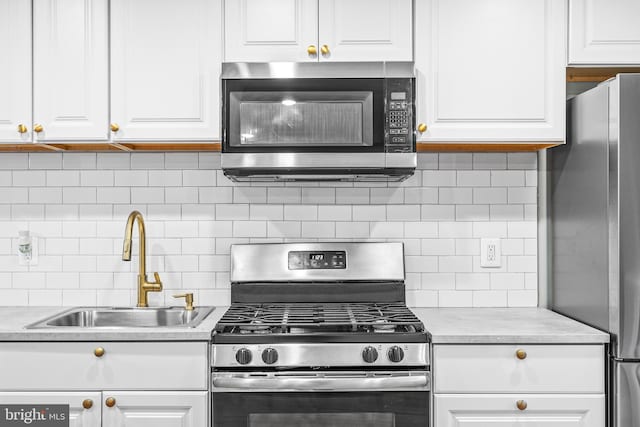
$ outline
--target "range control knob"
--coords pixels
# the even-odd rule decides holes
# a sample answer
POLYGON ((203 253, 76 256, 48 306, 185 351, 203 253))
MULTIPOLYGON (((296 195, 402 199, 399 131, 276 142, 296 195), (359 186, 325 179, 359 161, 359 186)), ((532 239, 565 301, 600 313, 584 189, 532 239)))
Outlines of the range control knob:
POLYGON ((363 349, 362 353, 362 357, 364 361, 368 363, 372 363, 376 361, 378 357, 378 353, 376 349, 372 346, 368 346, 363 349))
POLYGON ((392 346, 388 351, 388 357, 390 361, 397 363, 401 361, 404 357, 404 352, 401 347, 397 346, 392 346))
POLYGON ((278 354, 276 350, 272 348, 266 348, 262 353, 262 360, 267 364, 274 364, 278 359, 278 354))
POLYGON ((235 358, 238 363, 242 365, 245 365, 250 363, 252 359, 252 354, 250 350, 246 348, 240 348, 236 353, 235 358))

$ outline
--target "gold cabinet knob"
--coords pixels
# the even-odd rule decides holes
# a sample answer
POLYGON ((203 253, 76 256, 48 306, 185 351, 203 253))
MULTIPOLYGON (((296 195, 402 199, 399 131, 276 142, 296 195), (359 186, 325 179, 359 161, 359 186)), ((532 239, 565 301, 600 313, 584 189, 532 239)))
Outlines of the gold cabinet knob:
POLYGON ((321 53, 324 55, 328 55, 330 53, 330 49, 329 49, 328 45, 325 44, 321 46, 321 53))
POLYGON ((40 124, 35 124, 33 128, 34 132, 39 133, 43 131, 43 126, 40 124))
POLYGON ((112 397, 108 397, 105 401, 105 405, 108 407, 112 407, 115 406, 116 402, 116 399, 112 397))
POLYGON ((114 123, 113 122, 110 126, 111 131, 114 132, 118 132, 119 130, 120 129, 118 124, 114 123))
POLYGON ((526 408, 527 410, 527 405, 526 401, 522 400, 518 400, 516 403, 517 408, 522 411, 524 411, 526 408))
POLYGON ((22 134, 27 132, 28 131, 27 127, 23 124, 19 124, 17 128, 18 132, 22 134))
POLYGON ((521 360, 522 360, 526 359, 527 355, 526 351, 522 349, 518 349, 516 352, 516 357, 521 360))
POLYGON ((93 406, 93 402, 92 399, 85 399, 84 401, 83 399, 82 405, 84 409, 89 409, 93 406))
POLYGON ((417 128, 417 129, 420 133, 424 133, 427 129, 427 125, 423 123, 420 123, 417 128))
POLYGON ((317 55, 317 49, 315 45, 310 45, 309 47, 308 45, 307 51, 310 56, 314 56, 317 55))
POLYGON ((101 347, 97 347, 94 351, 94 355, 97 357, 102 357, 105 353, 105 349, 101 347))

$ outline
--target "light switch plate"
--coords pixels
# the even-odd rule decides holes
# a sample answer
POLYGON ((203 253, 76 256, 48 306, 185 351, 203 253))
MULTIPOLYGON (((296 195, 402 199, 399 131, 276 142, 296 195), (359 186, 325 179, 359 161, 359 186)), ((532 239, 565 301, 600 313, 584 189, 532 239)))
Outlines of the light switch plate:
POLYGON ((480 263, 481 267, 490 268, 494 268, 501 267, 501 243, 499 238, 482 238, 481 241, 481 261, 480 263))

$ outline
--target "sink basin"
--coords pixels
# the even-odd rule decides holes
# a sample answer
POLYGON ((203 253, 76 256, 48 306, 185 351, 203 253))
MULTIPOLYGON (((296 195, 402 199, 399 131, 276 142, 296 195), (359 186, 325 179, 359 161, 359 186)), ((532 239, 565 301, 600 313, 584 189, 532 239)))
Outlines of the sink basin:
POLYGON ((195 307, 192 311, 188 311, 181 307, 140 308, 122 307, 79 307, 68 310, 27 326, 28 329, 49 328, 146 328, 169 327, 196 327, 208 315, 213 311, 213 307, 195 307))

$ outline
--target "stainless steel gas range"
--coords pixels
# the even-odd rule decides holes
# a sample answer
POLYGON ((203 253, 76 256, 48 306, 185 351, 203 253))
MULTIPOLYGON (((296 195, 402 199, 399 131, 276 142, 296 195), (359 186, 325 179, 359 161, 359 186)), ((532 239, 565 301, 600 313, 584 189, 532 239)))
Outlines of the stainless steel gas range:
POLYGON ((405 305, 403 246, 399 243, 310 243, 306 244, 268 244, 234 245, 231 250, 231 306, 217 324, 213 335, 212 368, 212 426, 238 427, 305 426, 426 427, 429 423, 429 397, 430 389, 429 336, 420 320, 405 305))

